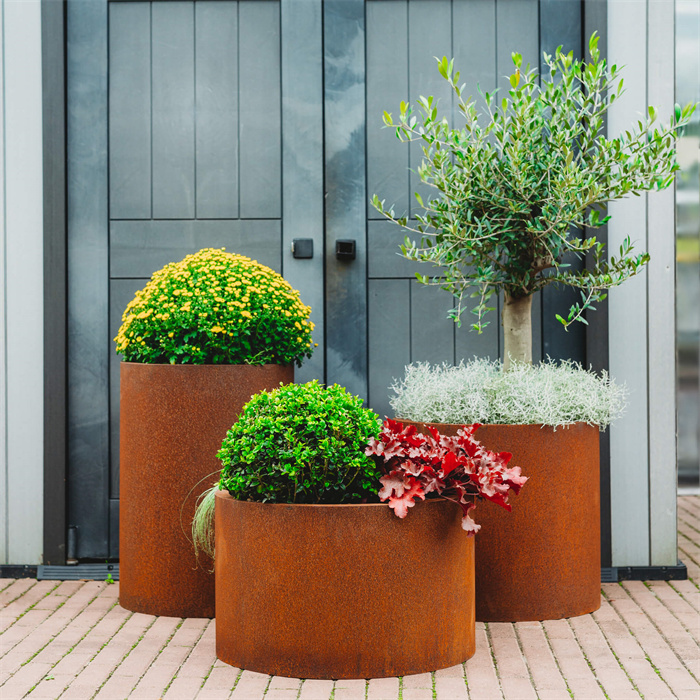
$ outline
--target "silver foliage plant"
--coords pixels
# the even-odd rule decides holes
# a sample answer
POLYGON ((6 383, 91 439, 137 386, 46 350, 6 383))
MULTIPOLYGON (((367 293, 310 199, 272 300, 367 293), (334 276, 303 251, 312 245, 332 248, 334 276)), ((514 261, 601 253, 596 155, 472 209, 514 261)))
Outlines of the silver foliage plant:
POLYGON ((580 421, 605 428, 623 413, 626 402, 626 387, 616 384, 605 371, 600 376, 572 361, 555 362, 550 359, 534 366, 519 363, 512 365, 509 372, 502 372, 501 362, 476 358, 458 366, 415 363, 407 366, 405 377, 391 386, 393 393, 390 402, 397 418, 422 422, 448 423, 541 424, 557 427, 580 421))

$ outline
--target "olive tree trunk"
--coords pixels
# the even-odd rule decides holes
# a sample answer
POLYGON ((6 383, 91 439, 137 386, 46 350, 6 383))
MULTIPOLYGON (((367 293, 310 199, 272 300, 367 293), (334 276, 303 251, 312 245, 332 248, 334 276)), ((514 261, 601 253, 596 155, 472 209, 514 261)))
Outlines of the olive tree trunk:
POLYGON ((520 298, 513 298, 506 291, 502 313, 502 322, 504 334, 504 371, 508 371, 513 363, 523 363, 532 364, 532 326, 531 319, 532 295, 520 298))

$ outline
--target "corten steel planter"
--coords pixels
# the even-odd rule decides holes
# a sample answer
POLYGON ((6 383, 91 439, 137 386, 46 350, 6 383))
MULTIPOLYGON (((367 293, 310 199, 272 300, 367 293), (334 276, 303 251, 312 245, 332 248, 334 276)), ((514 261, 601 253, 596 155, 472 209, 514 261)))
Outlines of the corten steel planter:
POLYGON ((387 504, 331 505, 291 505, 238 501, 222 490, 216 494, 216 652, 219 659, 234 666, 273 675, 291 677, 333 679, 384 677, 421 673, 455 665, 471 657, 475 650, 474 603, 474 539, 461 530, 461 511, 456 504, 440 499, 417 503, 405 519, 397 518, 387 504))
MULTIPOLYGON (((522 467, 523 474, 529 477, 518 496, 511 496, 512 513, 486 500, 479 500, 473 519, 483 527, 476 536, 479 540, 476 555, 476 619, 485 622, 534 621, 578 616, 597 610, 601 603, 599 451, 599 428, 583 423, 577 423, 567 427, 528 425, 483 425, 474 436, 490 450, 513 453, 511 464, 522 467)), ((461 426, 429 423, 442 433, 453 436, 461 426)), ((423 430, 426 424, 401 421, 423 430)))
POLYGON ((120 413, 120 605, 129 610, 148 614, 182 617, 214 617, 214 578, 209 560, 196 561, 189 531, 197 496, 216 480, 216 475, 207 477, 221 468, 216 455, 227 432, 252 394, 293 381, 293 367, 274 365, 165 365, 122 362, 121 366, 120 413))

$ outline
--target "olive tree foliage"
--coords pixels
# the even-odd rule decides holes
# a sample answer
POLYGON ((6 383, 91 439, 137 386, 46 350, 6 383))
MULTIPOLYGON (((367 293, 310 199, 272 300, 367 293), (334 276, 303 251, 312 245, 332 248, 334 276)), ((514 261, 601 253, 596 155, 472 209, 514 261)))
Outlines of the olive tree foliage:
POLYGON ((447 57, 438 60, 438 71, 453 89, 463 126, 454 129, 438 112, 437 99, 421 96, 417 101, 418 112, 402 101, 398 122, 386 111, 383 119, 401 141, 422 141, 423 158, 418 170, 421 180, 437 192, 427 201, 415 193, 421 210, 415 221, 399 216, 374 194, 373 204, 380 213, 421 238, 419 244, 408 236, 400 250, 407 259, 431 263, 441 269, 436 277, 416 275, 421 283, 435 284, 452 293, 456 303, 449 315, 459 322, 468 297, 473 298, 472 311, 477 317, 472 327, 480 332, 488 322, 483 319, 499 290, 504 292, 503 319, 506 361, 531 362, 531 296, 550 283, 580 289, 581 300, 571 307, 566 318, 556 315, 566 328, 575 321, 586 321, 583 313, 605 297, 606 290, 637 274, 649 259, 648 253, 636 253, 628 237, 615 255, 607 256, 604 245, 593 235, 582 237, 580 229, 595 229, 607 223, 606 202, 671 185, 676 170, 675 145, 681 128, 688 122, 696 106, 677 107, 669 125, 658 125, 656 111, 652 106, 637 124, 617 137, 607 138, 604 132, 605 113, 624 91, 619 67, 608 67, 599 50, 596 33, 589 41, 590 61, 576 60, 559 46, 554 56, 543 54, 550 72, 548 78, 522 64, 522 55, 512 54, 514 68, 507 96, 480 92, 485 108, 480 115, 447 57), (590 264, 582 270, 571 268, 572 258, 590 258, 590 264))

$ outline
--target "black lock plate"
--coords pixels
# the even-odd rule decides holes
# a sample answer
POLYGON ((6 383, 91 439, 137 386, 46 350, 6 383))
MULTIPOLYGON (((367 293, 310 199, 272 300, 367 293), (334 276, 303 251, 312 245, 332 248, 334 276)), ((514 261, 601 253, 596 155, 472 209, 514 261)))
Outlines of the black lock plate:
POLYGON ((297 238, 292 240, 292 254, 295 259, 308 259, 313 258, 313 239, 307 238, 297 238))
POLYGON ((356 257, 356 241, 352 239, 338 239, 336 242, 336 258, 339 260, 354 260, 356 257))

